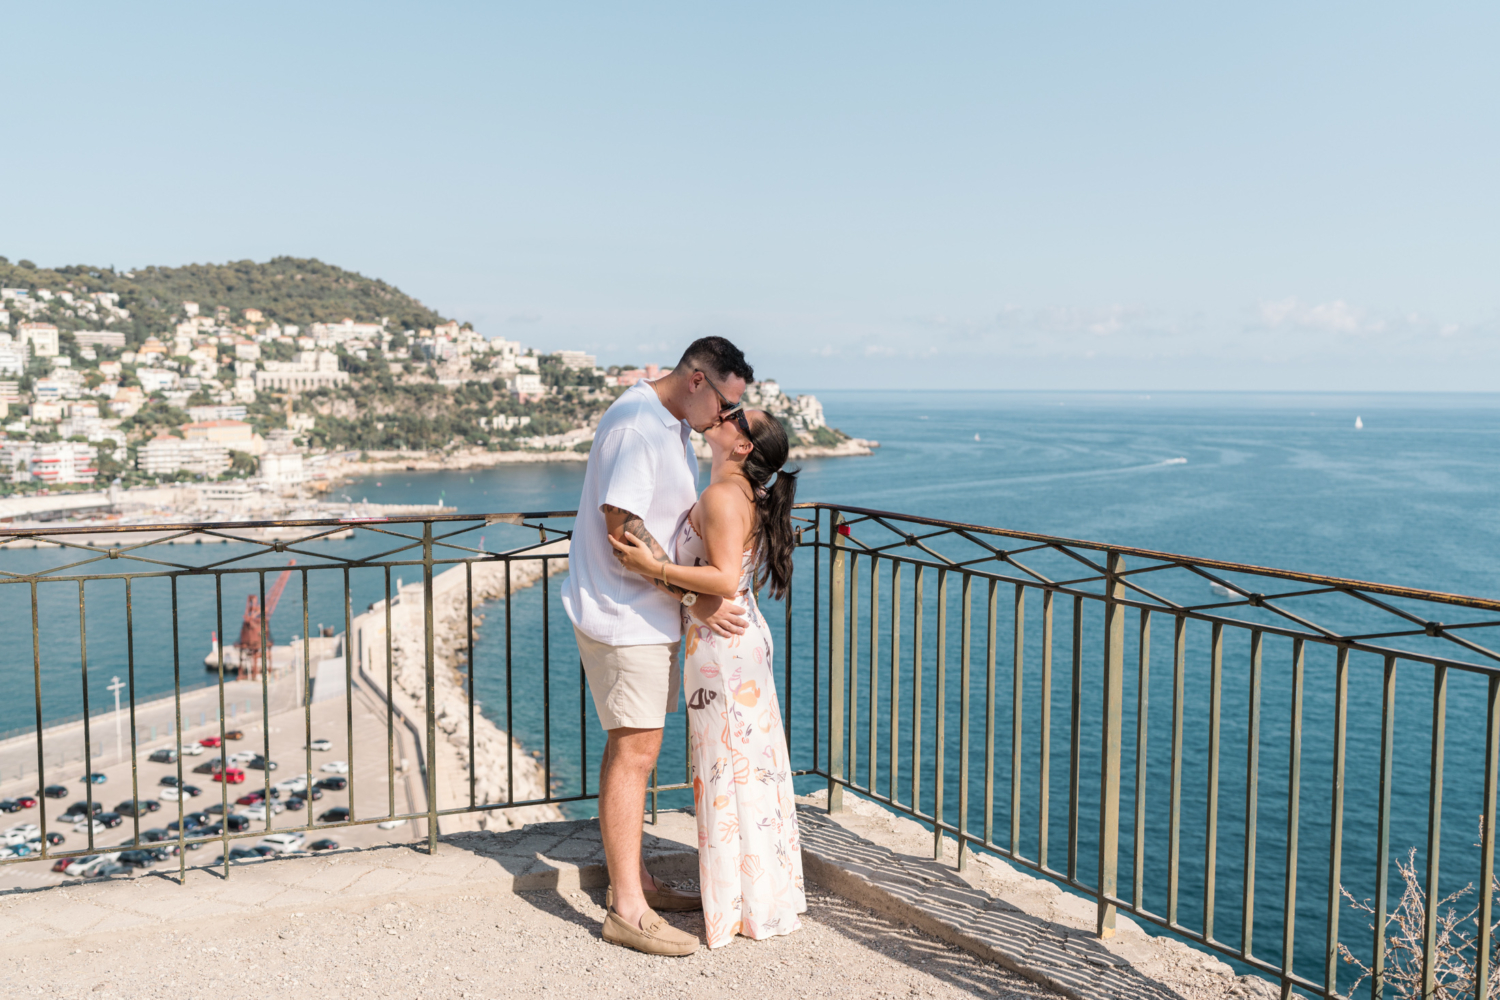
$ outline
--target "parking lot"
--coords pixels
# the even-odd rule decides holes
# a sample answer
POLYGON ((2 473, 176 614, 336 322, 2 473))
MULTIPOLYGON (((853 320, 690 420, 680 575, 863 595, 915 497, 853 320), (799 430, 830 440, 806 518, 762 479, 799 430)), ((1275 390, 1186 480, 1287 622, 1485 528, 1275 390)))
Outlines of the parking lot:
MULTIPOLYGON (((222 785, 213 774, 194 771, 222 753, 217 747, 182 757, 182 781, 200 792, 182 802, 184 814, 213 810, 208 823, 217 823, 226 802, 232 825, 269 834, 314 824, 329 810, 352 806, 358 819, 404 813, 420 812, 427 807, 414 745, 398 717, 394 724, 394 783, 387 780, 387 721, 383 702, 356 687, 352 711, 341 698, 271 716, 268 734, 258 721, 239 726, 244 736, 226 743, 231 768, 243 772, 243 782, 222 785), (298 811, 284 808, 292 789, 274 790, 276 784, 310 778, 315 787, 320 780, 342 776, 349 784, 343 789, 321 788, 322 796, 298 811), (273 787, 269 816, 261 804, 239 805, 235 800, 257 791, 264 795, 268 784, 273 787), (264 754, 268 746, 275 770, 258 769, 242 757, 264 754), (328 740, 328 750, 307 750, 309 723, 315 747, 328 740), (338 761, 350 766, 347 773, 331 773, 338 761), (353 715, 352 755, 346 724, 353 715)), ((151 752, 176 746, 176 740, 164 738, 140 746, 133 775, 130 760, 100 769, 104 782, 88 785, 82 762, 64 772, 49 771, 48 781, 67 787, 66 797, 41 799, 36 806, 0 815, 0 832, 22 823, 43 827, 41 812, 46 811, 46 831, 63 835, 63 843, 49 847, 49 852, 110 853, 135 848, 137 834, 166 829, 178 819, 178 802, 161 797, 176 794, 161 781, 178 776, 178 764, 150 760, 151 752), (121 815, 118 825, 91 833, 60 821, 65 810, 89 796, 107 812, 132 799, 158 802, 160 809, 137 816, 121 815)), ((327 831, 308 830, 303 845, 329 837, 345 848, 425 838, 426 822, 417 820, 387 830, 371 824, 327 831)), ((0 864, 0 887, 33 887, 71 881, 73 876, 52 871, 53 860, 0 864)), ((214 839, 184 853, 188 867, 212 865, 222 853, 222 840, 214 839)), ((36 794, 35 774, 0 784, 0 800, 36 794)), ((219 736, 217 722, 184 729, 183 747, 219 736)), ((262 837, 231 839, 232 849, 254 849, 262 837)), ((152 862, 141 870, 178 868, 174 857, 152 862)), ((176 831, 170 830, 170 843, 175 846, 176 831)), ((150 847, 143 835, 139 846, 150 847)))

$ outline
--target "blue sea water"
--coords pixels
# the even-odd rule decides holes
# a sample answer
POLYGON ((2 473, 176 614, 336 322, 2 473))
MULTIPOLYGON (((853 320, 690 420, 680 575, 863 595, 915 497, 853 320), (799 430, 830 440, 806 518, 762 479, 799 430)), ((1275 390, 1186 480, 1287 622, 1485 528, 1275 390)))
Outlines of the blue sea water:
MULTIPOLYGON (((800 498, 1467 594, 1497 596, 1496 538, 1500 528, 1500 397, 1481 395, 935 393, 819 392, 832 424, 882 444, 873 456, 801 462, 800 498)), ((510 721, 525 747, 545 750, 559 794, 590 792, 602 738, 582 691, 556 580, 514 597, 510 721), (546 670, 550 713, 535 698, 546 670)), ((1297 972, 1321 979, 1328 894, 1334 659, 1325 648, 1307 655, 1299 834, 1297 972)), ((1278 959, 1284 886, 1291 643, 1268 637, 1264 647, 1256 833, 1255 952, 1278 959)), ((576 506, 582 463, 371 475, 341 488, 353 500, 444 503, 466 512, 566 510, 576 506)), ((1011 597, 1000 597, 1001 654, 994 740, 997 789, 992 821, 997 843, 1009 843, 1011 782, 1021 787, 1018 850, 1033 859, 1038 852, 1041 701, 1039 597, 1031 594, 1025 635, 1019 770, 1011 771, 1011 597)), ((1248 643, 1231 629, 1224 652, 1215 936, 1240 941, 1245 865, 1248 643)), ((1379 744, 1381 663, 1356 654, 1351 663, 1342 881, 1360 899, 1372 894, 1376 867, 1373 824, 1379 744)), ((1457 889, 1477 876, 1475 841, 1485 691, 1481 679, 1455 672, 1449 676, 1443 889, 1457 889)), ((1208 630, 1189 626, 1182 794, 1182 923, 1202 928, 1207 815, 1208 630)), ((1147 683, 1142 902, 1158 913, 1166 910, 1172 625, 1157 616, 1147 683)), ((1399 677, 1392 851, 1425 848, 1433 674, 1403 669, 1399 677)), ((1071 602, 1058 601, 1051 705, 1050 864, 1065 864, 1069 738, 1071 602)), ((11 642, 0 648, 7 698, 0 702, 0 730, 27 724, 32 710, 29 610, 19 587, 0 587, 11 642)), ((794 594, 793 688, 781 693, 791 719, 797 767, 813 763, 812 606, 794 594)), ((938 697, 929 648, 922 725, 926 741, 919 807, 933 809, 936 705, 947 714, 944 787, 950 821, 958 798, 956 670, 938 697)), ((1134 614, 1128 622, 1121 888, 1127 897, 1134 877, 1135 707, 1140 691, 1134 614)), ((855 780, 889 787, 888 761, 871 766, 865 748, 872 680, 881 727, 891 694, 888 647, 872 674, 857 661, 855 780)), ((482 710, 506 724, 505 631, 487 624, 476 635, 474 687, 482 710)), ((1097 765, 1099 652, 1096 620, 1084 622, 1080 725, 1085 775, 1097 765)), ((170 688, 169 629, 138 629, 137 674, 142 695, 170 688)), ((1086 786, 1079 805, 1078 877, 1092 881, 1096 870, 1097 790, 1086 786)), ((982 832, 983 698, 971 703, 970 829, 982 832)), ((90 626, 90 689, 97 707, 121 650, 90 626)), ((680 781, 685 763, 680 714, 668 728, 662 779, 680 781)), ((197 632, 213 626, 216 597, 200 587, 180 598, 197 632)), ((303 628, 296 585, 273 623, 279 641, 303 628)), ((77 656, 58 649, 42 665, 77 690, 77 656)), ((342 608, 312 588, 308 623, 341 622, 342 608)), ((1360 951, 1368 948, 1367 920, 1344 907, 1342 936, 1360 951)), ((0 569, 17 572, 54 558, 45 551, 5 554, 0 569)), ((354 574, 355 609, 378 596, 382 584, 375 574, 354 574)), ((55 589, 44 615, 77 615, 77 600, 55 589)), ((896 673, 908 714, 914 676, 908 648, 896 673)), ((924 603, 929 647, 935 641, 936 587, 929 579, 924 603)), ((252 582, 219 597, 232 623, 252 582)), ((76 693, 48 702, 48 718, 78 710, 76 693)), ((105 588, 89 604, 106 623, 116 597, 105 588)), ((762 605, 782 644, 784 611, 769 600, 762 605)), ((891 621, 889 568, 882 570, 882 622, 891 621)), ((912 578, 906 575, 904 641, 910 645, 912 578)), ((902 717, 901 759, 909 759, 912 719, 902 717)), ((910 769, 902 765, 896 796, 910 801, 910 769)), ((491 527, 488 548, 499 548, 503 529, 491 527)), ((950 613, 950 645, 957 648, 955 611, 950 613)), ((798 578, 813 568, 803 555, 798 578)))

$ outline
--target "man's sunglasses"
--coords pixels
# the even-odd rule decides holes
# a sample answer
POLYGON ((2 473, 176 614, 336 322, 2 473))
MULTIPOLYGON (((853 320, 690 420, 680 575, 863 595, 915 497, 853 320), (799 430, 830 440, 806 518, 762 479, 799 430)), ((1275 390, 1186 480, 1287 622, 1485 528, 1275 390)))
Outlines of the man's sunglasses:
POLYGON ((722 404, 718 415, 721 422, 732 419, 746 437, 750 437, 750 429, 746 415, 743 401, 735 403, 730 401, 726 397, 713 381, 701 370, 694 369, 695 373, 703 375, 706 383, 710 385, 722 404))

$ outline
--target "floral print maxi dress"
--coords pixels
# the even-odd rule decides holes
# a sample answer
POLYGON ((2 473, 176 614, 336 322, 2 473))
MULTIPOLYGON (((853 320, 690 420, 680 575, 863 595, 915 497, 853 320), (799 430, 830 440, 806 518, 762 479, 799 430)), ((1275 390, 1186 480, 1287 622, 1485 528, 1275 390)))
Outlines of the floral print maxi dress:
MULTIPOLYGON (((772 635, 758 609, 753 592, 753 553, 745 553, 736 603, 746 608, 750 626, 744 634, 726 639, 684 614, 684 689, 687 695, 694 799, 700 854, 700 878, 707 943, 711 949, 727 945, 737 933, 758 940, 798 930, 806 904, 794 794, 782 719, 772 672, 772 635)), ((704 545, 688 517, 679 532, 676 547, 677 561, 687 566, 707 563, 704 545)))

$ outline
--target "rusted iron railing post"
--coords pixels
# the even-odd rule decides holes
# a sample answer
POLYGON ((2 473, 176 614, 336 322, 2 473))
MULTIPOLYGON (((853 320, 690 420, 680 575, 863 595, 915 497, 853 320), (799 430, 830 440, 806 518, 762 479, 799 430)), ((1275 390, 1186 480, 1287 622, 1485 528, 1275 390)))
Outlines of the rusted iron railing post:
MULTIPOLYGON (((436 769, 437 759, 435 712, 435 664, 433 542, 432 522, 423 523, 422 549, 423 554, 424 644, 425 705, 427 752, 425 756, 428 817, 428 840, 429 854, 435 854, 437 849, 438 817, 436 769)), ((543 586, 547 582, 543 572, 543 586)))
POLYGON ((1096 930, 1101 938, 1113 937, 1115 930, 1115 905, 1107 901, 1117 895, 1122 702, 1123 694, 1125 606, 1118 602, 1124 597, 1124 586, 1118 577, 1124 568, 1124 556, 1111 552, 1107 558, 1103 679, 1103 715, 1101 737, 1099 868, 1098 904, 1096 930))
POLYGON ((833 515, 830 547, 828 752, 829 757, 828 806, 829 813, 841 811, 844 773, 844 755, 847 738, 845 731, 845 667, 846 641, 845 628, 846 562, 844 517, 835 511, 833 515))

